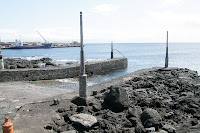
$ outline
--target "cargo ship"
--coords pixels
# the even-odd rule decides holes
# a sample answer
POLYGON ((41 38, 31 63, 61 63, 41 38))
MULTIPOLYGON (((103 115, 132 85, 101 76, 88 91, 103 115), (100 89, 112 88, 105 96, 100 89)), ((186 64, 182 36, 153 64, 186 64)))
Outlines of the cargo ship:
POLYGON ((44 45, 38 46, 23 46, 23 43, 19 40, 18 42, 16 39, 16 44, 15 45, 10 47, 10 49, 42 49, 51 48, 52 44, 53 43, 48 43, 44 45))
POLYGON ((16 40, 16 44, 15 45, 10 47, 10 49, 42 49, 51 48, 52 44, 53 43, 47 43, 46 39, 37 31, 36 32, 45 40, 46 44, 45 45, 37 46, 24 46, 22 42, 20 40, 16 40))

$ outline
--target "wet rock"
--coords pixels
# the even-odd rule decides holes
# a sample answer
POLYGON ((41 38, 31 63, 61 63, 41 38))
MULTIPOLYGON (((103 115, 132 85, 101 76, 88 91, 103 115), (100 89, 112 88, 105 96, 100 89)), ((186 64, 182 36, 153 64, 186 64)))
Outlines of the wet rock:
POLYGON ((80 114, 76 114, 71 116, 72 117, 69 117, 72 122, 80 124, 85 127, 88 128, 95 124, 96 122, 97 124, 97 120, 96 117, 93 116, 89 114, 85 114, 81 113, 80 114))
POLYGON ((46 62, 45 66, 55 66, 57 65, 51 62, 46 62))
POLYGON ((77 105, 78 106, 87 106, 86 99, 82 97, 77 96, 75 97, 70 101, 73 103, 77 105))
POLYGON ((46 63, 52 61, 52 59, 50 58, 41 58, 40 61, 43 61, 41 62, 46 63))
POLYGON ((124 110, 124 109, 128 107, 129 103, 128 95, 125 89, 120 87, 115 87, 111 86, 110 88, 110 92, 108 92, 105 96, 104 100, 104 104, 103 104, 105 108, 107 108, 113 111, 114 112, 120 112, 124 110))
POLYGON ((58 66, 50 61, 52 61, 52 59, 50 58, 44 58, 36 60, 30 60, 19 58, 6 58, 8 59, 4 59, 4 65, 6 69, 13 69, 20 68, 18 69, 31 68, 38 68, 40 67, 40 63, 45 63, 47 67, 48 66, 58 66))
POLYGON ((141 115, 141 120, 143 124, 145 127, 145 128, 154 127, 158 127, 162 120, 161 116, 160 115, 156 110, 150 108, 146 108, 148 109, 145 109, 141 115))
POLYGON ((176 129, 170 125, 169 124, 165 124, 162 128, 164 130, 168 132, 169 133, 175 133, 176 131, 176 129))

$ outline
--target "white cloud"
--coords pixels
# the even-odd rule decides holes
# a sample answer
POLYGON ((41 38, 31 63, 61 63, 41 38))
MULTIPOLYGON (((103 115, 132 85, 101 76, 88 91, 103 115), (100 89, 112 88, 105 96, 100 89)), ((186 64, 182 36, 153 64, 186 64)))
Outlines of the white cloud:
POLYGON ((7 29, 0 29, 0 33, 3 34, 13 34, 19 32, 19 30, 7 29))
POLYGON ((50 42, 59 41, 70 41, 72 40, 77 41, 79 38, 76 36, 80 34, 79 33, 77 30, 78 29, 74 29, 71 27, 50 27, 46 28, 37 28, 32 30, 22 29, 18 30, 12 29, 0 29, 0 33, 1 41, 15 41, 15 39, 20 39, 22 41, 39 41, 43 42, 44 41, 36 31, 39 31, 42 36, 48 41, 50 42))
POLYGON ((16 29, 0 29, 0 35, 1 41, 14 41, 16 39, 20 38, 21 34, 20 35, 20 30, 16 29))
MULTIPOLYGON (((148 17, 152 19, 150 20, 153 20, 155 24, 173 25, 184 25, 188 23, 191 23, 200 24, 200 14, 196 13, 180 13, 168 11, 162 12, 151 12, 149 11, 148 13, 148 17)), ((143 18, 147 20, 149 19, 147 18, 143 18)))
POLYGON ((137 24, 142 26, 141 29, 135 29, 135 31, 142 31, 146 33, 142 34, 143 38, 147 38, 147 40, 151 41, 147 34, 144 34, 150 32, 154 33, 154 35, 152 37, 150 34, 151 37, 155 39, 155 41, 160 41, 165 40, 166 36, 166 31, 168 30, 170 34, 170 41, 175 42, 197 42, 199 41, 199 37, 196 36, 199 34, 200 28, 200 14, 196 13, 186 13, 170 11, 157 12, 155 11, 148 11, 147 15, 140 18, 135 21, 136 23, 137 24), (160 33, 161 33, 165 36, 162 37, 160 33), (163 39, 158 39, 161 38, 163 39))
MULTIPOLYGON (((44 38, 49 41, 64 41, 76 39, 77 40, 74 36, 74 34, 76 34, 75 32, 77 31, 71 27, 50 27, 48 28, 37 28, 36 31, 39 31, 44 38)), ((38 34, 37 37, 38 35, 41 39, 40 40, 42 39, 38 34)))
POLYGON ((161 6, 161 8, 163 8, 173 6, 178 6, 180 4, 181 0, 164 0, 161 6))
POLYGON ((45 32, 55 32, 53 33, 58 32, 66 32, 70 30, 71 32, 72 28, 73 27, 51 27, 49 28, 39 28, 35 29, 37 30, 45 32))
POLYGON ((100 4, 102 5, 98 5, 94 8, 93 9, 94 12, 105 16, 108 16, 117 12, 120 7, 115 5, 109 4, 100 4))

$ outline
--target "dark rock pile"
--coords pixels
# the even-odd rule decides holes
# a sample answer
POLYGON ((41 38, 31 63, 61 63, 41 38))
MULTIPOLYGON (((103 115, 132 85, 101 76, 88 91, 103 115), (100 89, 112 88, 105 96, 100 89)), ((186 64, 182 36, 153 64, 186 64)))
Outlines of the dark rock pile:
POLYGON ((90 98, 86 99, 78 97, 74 98, 69 106, 60 108, 56 111, 61 115, 61 119, 55 119, 53 118, 51 123, 44 128, 51 129, 57 132, 71 131, 72 132, 78 131, 79 132, 100 132, 138 133, 147 133, 151 132, 156 133, 188 133, 195 129, 200 131, 200 127, 198 122, 200 119, 200 97, 199 78, 197 72, 186 69, 180 69, 171 69, 161 70, 159 69, 145 72, 126 81, 122 84, 111 86, 107 88, 103 88, 97 92, 90 98), (87 127, 83 124, 72 121, 70 117, 77 114, 89 114, 97 118, 97 122, 92 125, 87 127))
POLYGON ((4 63, 5 69, 10 69, 25 68, 37 68, 44 67, 57 66, 56 64, 52 63, 52 59, 50 58, 43 58, 36 60, 29 60, 18 58, 6 58, 5 60, 4 58, 4 63), (42 62, 44 65, 45 66, 40 65, 42 62))

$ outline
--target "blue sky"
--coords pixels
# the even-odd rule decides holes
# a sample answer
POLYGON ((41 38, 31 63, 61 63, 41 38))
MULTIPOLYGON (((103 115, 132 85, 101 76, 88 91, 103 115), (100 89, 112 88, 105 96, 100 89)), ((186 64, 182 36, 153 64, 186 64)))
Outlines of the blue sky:
POLYGON ((1 18, 0 25, 0 33, 1 41, 13 41, 16 39, 20 39, 23 41, 44 41, 36 32, 37 29, 48 41, 79 41, 80 32, 79 31, 80 26, 79 17, 80 10, 83 12, 84 36, 84 42, 89 43, 93 42, 100 43, 107 43, 112 41, 117 42, 131 42, 135 43, 140 42, 166 42, 166 31, 169 30, 169 42, 200 42, 200 7, 199 9, 200 1, 198 0, 0 0, 0 14, 1 18))

